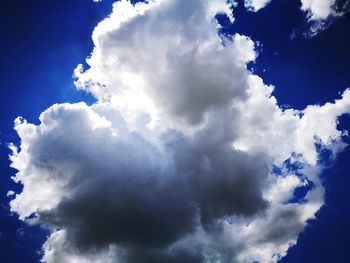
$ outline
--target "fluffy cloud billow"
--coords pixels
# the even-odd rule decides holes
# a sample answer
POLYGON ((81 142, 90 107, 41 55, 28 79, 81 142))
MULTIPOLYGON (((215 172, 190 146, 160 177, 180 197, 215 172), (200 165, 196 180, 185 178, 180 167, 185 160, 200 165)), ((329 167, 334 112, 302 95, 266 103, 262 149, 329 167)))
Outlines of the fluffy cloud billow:
POLYGON ((346 132, 337 129, 338 117, 350 111, 350 90, 345 90, 341 97, 323 105, 310 105, 301 111, 281 108, 273 94, 274 87, 265 84, 261 78, 247 69, 247 64, 256 60, 255 44, 249 37, 237 34, 230 36, 217 35, 220 27, 215 18, 216 13, 226 14, 234 24, 234 5, 223 0, 158 0, 134 4, 124 0, 114 3, 111 15, 97 25, 92 36, 95 47, 87 60, 87 68, 79 64, 74 72, 76 87, 90 93, 97 99, 91 107, 83 103, 53 105, 40 115, 40 125, 34 125, 21 118, 16 119, 15 128, 21 140, 20 146, 12 145, 11 166, 18 170, 14 180, 23 185, 23 190, 15 195, 10 204, 12 211, 18 214, 21 220, 46 227, 51 233, 43 247, 42 262, 53 263, 65 262, 135 263, 194 262, 198 263, 231 262, 277 262, 297 240, 299 234, 324 203, 324 189, 318 177, 324 168, 320 158, 321 150, 328 151, 332 160, 346 146, 342 139, 346 132), (295 195, 295 189, 307 188, 306 196, 295 195))

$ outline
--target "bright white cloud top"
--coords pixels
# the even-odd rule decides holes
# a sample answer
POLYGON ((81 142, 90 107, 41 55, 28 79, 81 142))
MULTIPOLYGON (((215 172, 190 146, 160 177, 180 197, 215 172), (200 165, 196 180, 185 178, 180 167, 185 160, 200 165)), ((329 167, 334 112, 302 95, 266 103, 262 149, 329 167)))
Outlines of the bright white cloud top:
POLYGON ((324 168, 320 159, 321 149, 329 151, 333 159, 345 146, 341 139, 345 132, 337 129, 337 118, 350 110, 350 91, 346 90, 337 101, 323 105, 312 105, 301 111, 280 108, 272 93, 274 89, 247 69, 247 63, 256 60, 255 44, 249 37, 236 34, 231 37, 218 36, 215 14, 224 12, 234 21, 229 4, 222 0, 158 0, 134 5, 125 0, 114 3, 111 15, 97 25, 93 33, 94 50, 87 60, 88 68, 79 65, 75 71, 77 87, 93 94, 98 101, 90 106, 83 103, 54 105, 40 115, 40 125, 31 124, 20 118, 16 120, 15 127, 21 139, 20 148, 13 146, 12 165, 18 172, 14 179, 23 185, 23 191, 17 194, 11 203, 11 209, 22 219, 47 226, 52 232, 43 247, 43 261, 48 263, 67 262, 101 263, 214 262, 274 262, 286 255, 288 248, 296 243, 298 235, 324 203, 324 189, 318 177, 324 168), (305 197, 294 196, 294 190, 300 187, 308 187, 309 191, 305 197))

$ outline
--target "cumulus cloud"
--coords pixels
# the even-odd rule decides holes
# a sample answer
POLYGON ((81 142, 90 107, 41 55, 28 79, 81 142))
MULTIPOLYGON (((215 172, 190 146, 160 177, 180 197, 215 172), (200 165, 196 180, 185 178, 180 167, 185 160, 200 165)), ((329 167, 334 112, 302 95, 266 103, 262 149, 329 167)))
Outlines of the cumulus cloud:
POLYGON ((52 232, 43 246, 43 262, 116 263, 211 262, 277 262, 296 241, 298 235, 323 204, 324 189, 318 176, 323 170, 319 157, 320 149, 329 151, 333 159, 345 146, 341 137, 346 133, 337 129, 337 117, 350 111, 350 91, 346 90, 337 101, 323 105, 312 105, 301 111, 280 108, 273 94, 273 87, 265 84, 261 78, 247 70, 247 64, 256 59, 255 44, 249 37, 236 34, 231 36, 219 36, 215 13, 225 13, 232 21, 231 4, 221 0, 158 0, 134 4, 124 0, 114 3, 112 14, 97 25, 93 33, 94 50, 87 60, 87 69, 80 65, 74 70, 76 87, 96 96, 97 102, 90 106, 83 103, 53 105, 40 115, 40 125, 34 125, 21 118, 16 119, 15 128, 21 139, 21 146, 12 145, 11 166, 18 170, 14 180, 23 185, 23 190, 15 195, 10 207, 22 219, 47 227, 52 232), (295 196, 295 190, 301 187, 309 187, 306 196, 295 196))

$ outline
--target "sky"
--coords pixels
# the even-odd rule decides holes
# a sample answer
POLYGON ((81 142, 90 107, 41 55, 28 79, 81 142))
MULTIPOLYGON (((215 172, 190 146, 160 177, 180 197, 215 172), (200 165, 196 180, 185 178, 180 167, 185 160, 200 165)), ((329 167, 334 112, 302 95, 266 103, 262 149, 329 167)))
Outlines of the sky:
POLYGON ((350 257, 347 242, 350 232, 349 185, 348 173, 350 153, 346 131, 350 130, 350 77, 348 66, 350 55, 350 15, 348 1, 318 0, 259 0, 228 2, 221 0, 158 0, 145 3, 105 0, 19 1, 4 2, 0 10, 1 55, 0 88, 0 261, 8 263, 37 262, 97 263, 231 262, 347 262, 350 257))

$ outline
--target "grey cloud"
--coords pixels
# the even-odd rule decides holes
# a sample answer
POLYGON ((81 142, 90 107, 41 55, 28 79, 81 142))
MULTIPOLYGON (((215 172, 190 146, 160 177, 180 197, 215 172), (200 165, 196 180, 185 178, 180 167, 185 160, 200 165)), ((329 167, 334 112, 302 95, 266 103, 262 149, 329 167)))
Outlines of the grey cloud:
POLYGON ((268 173, 266 160, 257 156, 253 158, 230 147, 229 140, 222 142, 223 135, 214 133, 226 133, 224 128, 208 128, 191 138, 180 133, 170 131, 162 137, 167 149, 162 155, 155 146, 145 140, 140 134, 132 133, 122 140, 112 137, 108 128, 98 132, 90 127, 84 109, 70 111, 59 108, 43 122, 54 126, 38 135, 37 143, 32 143, 32 162, 52 176, 63 174, 71 174, 63 189, 70 194, 61 200, 57 206, 52 209, 38 212, 40 223, 66 230, 68 240, 83 251, 93 248, 102 248, 112 243, 129 250, 164 249, 196 231, 200 226, 207 231, 220 231, 220 220, 232 215, 251 216, 267 208, 267 202, 262 198, 261 183, 268 173), (60 118, 53 120, 52 116, 57 117, 57 113, 61 114, 60 118), (60 170, 57 174, 52 172, 60 170), (74 121, 79 119, 79 124, 74 121))

